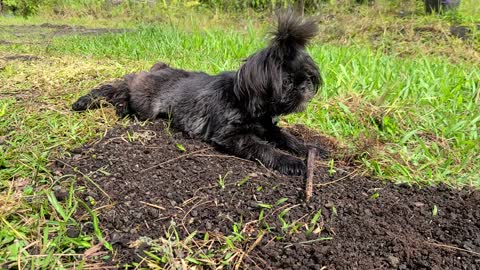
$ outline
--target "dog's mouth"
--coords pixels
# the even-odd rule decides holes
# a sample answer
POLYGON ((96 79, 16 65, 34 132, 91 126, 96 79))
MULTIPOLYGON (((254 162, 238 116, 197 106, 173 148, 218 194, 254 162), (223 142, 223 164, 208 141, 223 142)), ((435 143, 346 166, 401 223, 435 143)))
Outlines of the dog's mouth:
POLYGON ((313 92, 306 92, 303 96, 302 94, 302 98, 298 105, 295 109, 294 112, 300 112, 304 111, 307 107, 312 98, 314 97, 315 93, 313 92))
POLYGON ((277 114, 286 115, 284 114, 296 113, 304 111, 307 107, 311 99, 315 96, 316 92, 309 89, 303 89, 296 91, 293 89, 289 89, 279 102, 275 104, 275 110, 277 114))
POLYGON ((302 112, 307 108, 309 101, 310 100, 304 100, 295 108, 294 112, 302 112))

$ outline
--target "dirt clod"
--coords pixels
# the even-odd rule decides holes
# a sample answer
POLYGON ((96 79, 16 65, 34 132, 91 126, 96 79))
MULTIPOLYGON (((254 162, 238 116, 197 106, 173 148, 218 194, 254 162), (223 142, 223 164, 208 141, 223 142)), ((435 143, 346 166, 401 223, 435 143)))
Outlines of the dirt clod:
POLYGON ((388 256, 388 261, 392 267, 396 268, 399 265, 400 261, 397 257, 393 256, 389 255, 391 256, 388 256))
POLYGON ((68 199, 69 194, 68 190, 66 188, 59 186, 55 186, 51 189, 53 189, 54 195, 58 201, 65 201, 67 197, 68 199))
POLYGON ((80 232, 80 231, 77 227, 71 226, 67 228, 66 235, 71 238, 75 238, 79 236, 80 232))

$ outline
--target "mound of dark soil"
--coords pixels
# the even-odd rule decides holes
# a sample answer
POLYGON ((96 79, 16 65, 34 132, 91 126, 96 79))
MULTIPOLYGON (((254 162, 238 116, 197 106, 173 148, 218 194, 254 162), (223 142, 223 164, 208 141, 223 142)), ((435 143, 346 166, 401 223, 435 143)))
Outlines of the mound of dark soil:
MULTIPOLYGON (((100 141, 73 151, 71 156, 55 163, 53 167, 58 175, 74 174, 79 176, 79 185, 87 185, 86 200, 96 202, 95 207, 105 206, 100 212, 100 224, 116 252, 113 262, 126 262, 139 261, 143 248, 131 248, 133 242, 139 239, 163 237, 173 222, 182 238, 197 230, 200 238, 207 232, 214 234, 231 235, 235 225, 245 236, 245 249, 252 248, 243 260, 244 269, 480 269, 480 193, 468 189, 452 190, 442 186, 419 189, 408 186, 381 182, 356 175, 351 168, 332 168, 323 161, 316 163, 314 194, 309 204, 304 203, 304 180, 299 177, 287 177, 266 169, 256 163, 229 156, 211 149, 209 145, 187 138, 180 134, 170 135, 161 123, 114 128, 100 141)), ((318 143, 326 142, 319 136, 306 136, 318 143)))

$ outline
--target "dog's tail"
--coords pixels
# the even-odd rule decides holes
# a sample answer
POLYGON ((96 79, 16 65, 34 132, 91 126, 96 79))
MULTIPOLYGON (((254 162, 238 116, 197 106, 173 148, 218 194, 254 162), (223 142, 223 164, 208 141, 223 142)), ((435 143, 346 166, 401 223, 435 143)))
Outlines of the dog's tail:
POLYGON ((280 47, 281 48, 301 48, 305 47, 308 42, 314 37, 318 34, 319 30, 318 23, 318 19, 314 17, 305 19, 291 9, 282 12, 277 15, 278 22, 276 31, 273 32, 273 38, 271 41, 271 45, 280 47))

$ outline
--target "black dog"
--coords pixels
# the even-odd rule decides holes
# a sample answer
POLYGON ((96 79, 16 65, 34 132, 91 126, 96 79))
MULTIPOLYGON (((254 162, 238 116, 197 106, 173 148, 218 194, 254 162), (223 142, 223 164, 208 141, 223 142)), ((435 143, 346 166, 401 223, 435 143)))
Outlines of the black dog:
MULTIPOLYGON (((199 72, 191 72, 172 68, 163 63, 156 63, 150 71, 127 75, 121 80, 101 86, 75 102, 72 107, 76 112, 99 107, 103 98, 108 102, 114 105, 119 116, 134 115, 142 120, 168 117, 174 126, 194 137, 202 139, 226 151, 243 158, 260 161, 266 166, 291 175, 303 175, 307 168, 301 159, 285 153, 275 148, 281 148, 299 156, 307 156, 307 146, 285 131, 276 126, 277 116, 283 115, 304 110, 308 102, 316 93, 323 82, 318 68, 305 49, 306 43, 318 33, 318 26, 314 20, 305 20, 289 10, 278 16, 278 27, 268 47, 248 57, 238 71, 226 72, 213 76, 199 72)), ((327 152, 318 149, 322 154, 327 152)))

